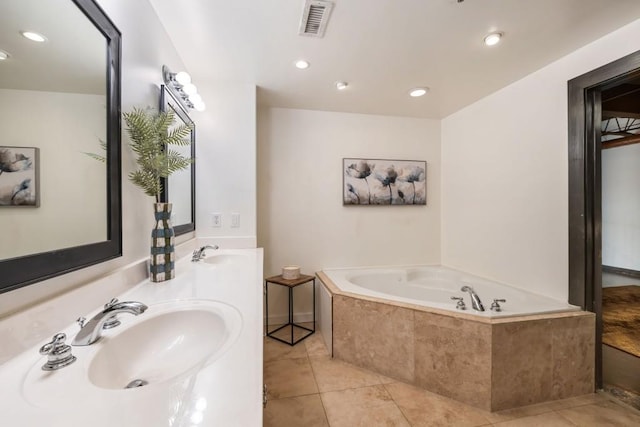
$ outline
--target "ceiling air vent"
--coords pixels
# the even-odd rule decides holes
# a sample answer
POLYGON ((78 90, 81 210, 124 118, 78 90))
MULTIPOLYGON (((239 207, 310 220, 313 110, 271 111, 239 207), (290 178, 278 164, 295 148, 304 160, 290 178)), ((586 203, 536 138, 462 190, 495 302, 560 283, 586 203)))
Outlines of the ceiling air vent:
POLYGON ((306 0, 302 18, 300 25, 299 34, 304 36, 319 37, 323 37, 333 5, 332 2, 320 0, 306 0))

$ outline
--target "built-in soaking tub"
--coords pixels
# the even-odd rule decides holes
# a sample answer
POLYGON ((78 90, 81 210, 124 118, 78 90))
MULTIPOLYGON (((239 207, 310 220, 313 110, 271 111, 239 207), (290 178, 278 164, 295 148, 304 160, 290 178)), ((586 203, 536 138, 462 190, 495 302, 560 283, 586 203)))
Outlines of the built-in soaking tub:
POLYGON ((391 268, 332 269, 323 271, 328 277, 341 291, 367 296, 388 299, 399 302, 446 310, 463 311, 456 308, 457 301, 450 297, 462 297, 466 308, 463 312, 485 317, 504 317, 570 311, 580 311, 579 307, 570 305, 564 302, 529 292, 442 266, 410 266, 412 267, 391 268), (471 286, 484 305, 485 311, 473 310, 468 292, 461 292, 462 286, 471 286), (507 301, 498 303, 500 311, 490 310, 494 299, 507 301))
POLYGON ((387 268, 325 269, 317 274, 321 284, 322 330, 334 357, 480 408, 494 411, 587 394, 594 391, 595 316, 566 303, 441 266, 409 266, 387 268), (473 288, 484 304, 485 312, 473 310, 468 292, 460 291, 465 285, 473 288), (505 299, 500 312, 489 310, 494 299, 505 299), (463 297, 467 310, 458 310, 452 296, 463 297), (325 317, 330 317, 329 328, 325 317), (326 330, 332 331, 327 339, 326 330))

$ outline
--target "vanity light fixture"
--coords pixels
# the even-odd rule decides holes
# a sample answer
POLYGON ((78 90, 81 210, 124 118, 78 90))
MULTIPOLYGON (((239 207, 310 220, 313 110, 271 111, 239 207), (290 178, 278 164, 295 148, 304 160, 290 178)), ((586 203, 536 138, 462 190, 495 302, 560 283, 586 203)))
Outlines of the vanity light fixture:
POLYGON ((0 61, 5 60, 9 58, 9 54, 7 52, 0 50, 0 61))
POLYGON ((487 46, 493 46, 499 43, 500 42, 502 37, 503 37, 503 33, 501 32, 495 32, 488 34, 484 39, 484 44, 487 46))
POLYGON ((339 81, 335 83, 337 89, 341 91, 347 89, 348 85, 348 83, 343 81, 339 81))
POLYGON ((176 73, 172 73, 166 65, 163 65, 162 71, 163 73, 163 79, 167 88, 169 89, 186 109, 194 109, 198 111, 204 111, 205 105, 201 97, 197 92, 197 87, 192 83, 191 76, 187 73, 183 71, 176 73))
POLYGON ((299 60, 295 62, 295 64, 296 68, 301 69, 305 69, 309 68, 310 64, 308 61, 304 60, 299 60))
POLYGON ((42 43, 40 42, 44 42, 47 40, 46 37, 38 33, 30 31, 22 31, 21 34, 24 37, 32 41, 42 43))
POLYGON ((429 88, 425 87, 417 87, 419 88, 414 88, 409 91, 409 95, 412 97, 420 97, 426 94, 429 90, 429 88))

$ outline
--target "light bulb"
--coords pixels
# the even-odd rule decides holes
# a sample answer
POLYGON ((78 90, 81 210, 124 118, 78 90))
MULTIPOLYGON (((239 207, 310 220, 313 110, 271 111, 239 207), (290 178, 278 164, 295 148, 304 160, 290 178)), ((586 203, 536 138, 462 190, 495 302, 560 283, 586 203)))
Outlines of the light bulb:
POLYGON ((492 46, 497 44, 501 41, 502 35, 502 33, 497 32, 487 35, 484 39, 484 44, 488 46, 492 46))
POLYGON ((307 69, 310 65, 308 61, 304 60, 299 60, 295 62, 295 64, 296 68, 301 69, 307 69))
POLYGON ((192 103, 196 104, 194 103, 202 102, 202 98, 200 94, 196 93, 195 94, 189 95, 189 99, 192 103))
POLYGON ((35 42, 44 42, 46 41, 46 37, 38 33, 33 32, 29 31, 24 31, 20 33, 26 38, 35 42))
POLYGON ((339 81, 340 82, 336 82, 336 88, 339 90, 343 90, 347 89, 348 85, 348 83, 347 82, 339 81))
POLYGON ((204 102, 200 101, 201 102, 194 102, 194 109, 197 111, 201 112, 205 110, 206 106, 204 102))
POLYGON ((190 83, 191 83, 191 77, 187 72, 181 71, 182 72, 178 72, 175 76, 175 80, 181 85, 186 85, 190 83))
POLYGON ((9 54, 1 50, 0 51, 0 61, 3 60, 4 60, 8 59, 9 55, 9 54))
POLYGON ((410 89, 409 95, 412 97, 420 97, 424 95, 428 92, 428 88, 415 88, 411 90, 410 89))
POLYGON ((183 84, 182 90, 183 90, 185 94, 190 95, 196 94, 197 93, 197 89, 195 85, 191 83, 189 83, 184 85, 183 84))

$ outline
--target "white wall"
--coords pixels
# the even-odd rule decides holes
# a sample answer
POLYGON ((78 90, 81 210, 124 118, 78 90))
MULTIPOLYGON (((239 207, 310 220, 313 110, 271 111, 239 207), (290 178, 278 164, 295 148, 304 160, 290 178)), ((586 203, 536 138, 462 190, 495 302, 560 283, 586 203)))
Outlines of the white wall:
POLYGON ((242 246, 256 248, 256 85, 233 82, 213 82, 202 78, 198 81, 194 75, 194 79, 207 106, 205 113, 198 116, 196 126, 197 146, 196 170, 197 182, 196 233, 198 237, 215 237, 224 236, 247 241, 242 246), (211 213, 218 213, 222 215, 222 226, 215 229, 212 225, 211 213), (240 213, 240 227, 231 227, 231 213, 240 213))
POLYGON ((438 120, 407 118, 287 109, 262 109, 258 110, 258 245, 265 248, 265 277, 281 273, 281 266, 293 264, 300 265, 303 273, 312 274, 324 268, 335 267, 440 263, 440 126, 438 120), (427 206, 342 206, 342 161, 343 157, 418 160, 427 161, 427 206))
POLYGON ((433 120, 274 108, 259 110, 258 174, 259 226, 258 241, 265 249, 265 275, 279 274, 282 265, 299 264, 308 274, 327 267, 437 263, 440 259, 440 166, 439 121, 433 120), (342 206, 342 161, 343 157, 352 157, 427 160, 427 206, 342 206))
MULTIPOLYGON (((184 65, 157 17, 154 10, 147 1, 109 0, 99 0, 100 5, 123 34, 122 45, 122 111, 129 111, 134 107, 158 106, 159 100, 159 86, 162 82, 162 65, 167 64, 173 69, 184 69, 184 65)), ((82 285, 118 268, 149 256, 150 232, 153 222, 152 199, 146 196, 126 178, 135 167, 135 163, 131 150, 127 147, 128 140, 123 131, 122 167, 123 205, 123 256, 119 258, 0 295, 0 317, 7 314, 46 299, 54 295, 82 285)), ((87 312, 109 300, 112 296, 122 292, 120 283, 110 282, 111 287, 103 286, 97 287, 89 294, 84 307, 69 307, 69 324, 77 317, 77 313, 87 312)), ((202 115, 194 115, 193 119, 198 123, 202 115)))
POLYGON ((628 25, 588 45, 442 120, 442 204, 442 262, 447 265, 563 300, 568 298, 568 238, 567 81, 586 72, 640 49, 640 20, 628 25))
POLYGON ((640 144, 602 150, 602 261, 603 265, 640 271, 640 144))

